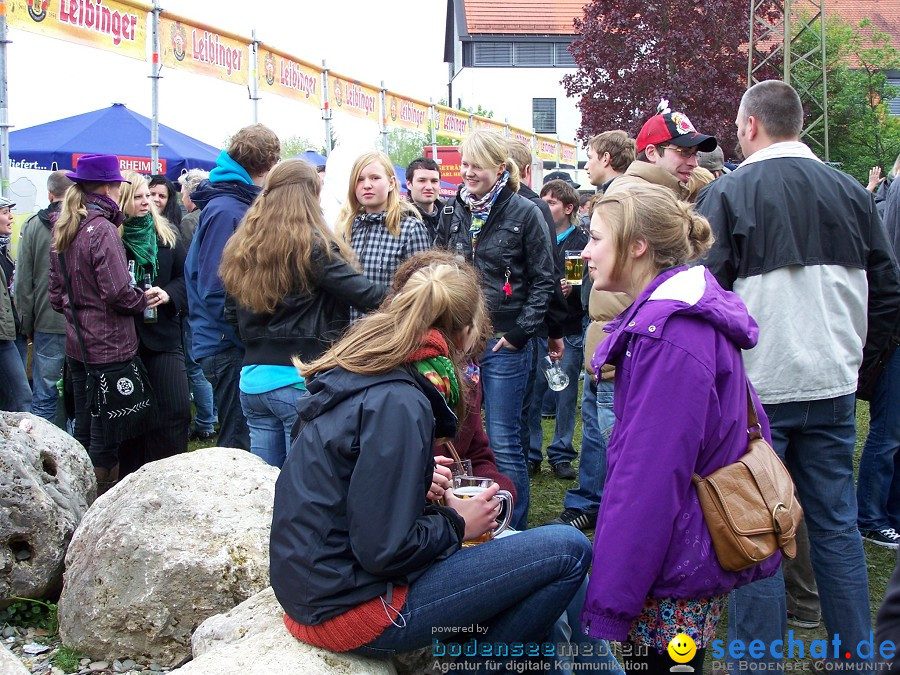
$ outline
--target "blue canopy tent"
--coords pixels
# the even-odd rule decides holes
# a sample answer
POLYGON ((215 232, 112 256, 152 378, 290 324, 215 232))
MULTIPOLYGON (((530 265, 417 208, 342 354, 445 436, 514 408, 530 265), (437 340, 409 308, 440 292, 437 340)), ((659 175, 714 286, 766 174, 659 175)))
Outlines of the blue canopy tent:
MULTIPOLYGON (((151 120, 128 109, 124 104, 117 103, 106 108, 15 131, 9 134, 11 164, 23 168, 49 170, 58 169, 73 170, 78 156, 91 153, 118 155, 123 170, 130 169, 146 174, 159 173, 151 168, 150 149, 151 120)), ((195 168, 207 170, 214 168, 220 150, 164 125, 159 124, 159 159, 161 172, 175 182, 184 170, 195 168)))
POLYGON ((326 165, 327 157, 324 156, 313 150, 306 150, 294 156, 290 159, 301 159, 317 167, 326 165))

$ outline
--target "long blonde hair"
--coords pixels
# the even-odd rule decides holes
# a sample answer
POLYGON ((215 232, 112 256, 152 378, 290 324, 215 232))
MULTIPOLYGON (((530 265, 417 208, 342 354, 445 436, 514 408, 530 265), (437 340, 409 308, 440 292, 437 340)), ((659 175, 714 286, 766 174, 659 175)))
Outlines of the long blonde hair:
POLYGON ((506 164, 505 169, 509 171, 509 178, 506 185, 514 192, 518 192, 520 181, 520 172, 517 162, 510 155, 510 148, 508 140, 495 132, 483 131, 476 131, 466 138, 459 146, 460 155, 473 162, 483 169, 499 169, 502 164, 506 164))
POLYGON ((388 193, 386 206, 385 225, 389 233, 396 237, 400 235, 400 221, 404 215, 411 215, 418 218, 418 212, 408 203, 400 200, 399 193, 399 188, 393 166, 390 159, 384 152, 370 151, 357 158, 351 170, 347 198, 342 207, 338 219, 337 230, 345 241, 349 242, 353 223, 363 208, 356 196, 357 183, 365 167, 372 163, 378 163, 384 170, 390 184, 393 188, 388 193))
POLYGON ((302 160, 288 160, 277 165, 268 173, 263 190, 248 210, 240 224, 225 246, 219 270, 225 289, 240 304, 257 313, 272 313, 283 299, 292 292, 308 293, 314 285, 315 273, 311 262, 315 248, 330 259, 336 250, 345 260, 354 261, 352 250, 332 232, 325 222, 319 202, 320 183, 315 167, 302 160))
POLYGON ((409 360, 409 356, 420 347, 423 338, 429 329, 434 328, 441 333, 449 346, 451 358, 458 370, 466 356, 455 345, 454 339, 467 327, 479 333, 485 315, 484 302, 476 275, 472 268, 464 264, 433 263, 414 272, 403 287, 376 311, 354 324, 344 337, 319 358, 307 364, 295 359, 294 363, 305 378, 338 366, 355 373, 367 375, 387 373, 409 360))
POLYGON ((71 244, 76 235, 81 224, 88 214, 87 209, 87 195, 98 191, 106 184, 101 182, 91 183, 75 183, 68 188, 63 197, 59 216, 53 228, 53 248, 59 253, 64 253, 71 244))
MULTIPOLYGON (((126 206, 132 201, 136 192, 143 187, 149 187, 148 179, 143 175, 133 171, 127 171, 123 173, 125 180, 131 183, 122 183, 118 202, 120 210, 127 214, 126 206)), ((153 201, 150 200, 150 209, 157 237, 165 246, 173 247, 177 240, 177 233, 168 221, 158 211, 153 201)), ((124 226, 120 225, 118 229, 120 237, 124 234, 124 226)))
POLYGON ((654 273, 698 259, 710 248, 714 240, 709 222, 695 211, 693 205, 675 198, 671 190, 662 186, 649 183, 631 186, 626 190, 619 190, 608 193, 594 204, 594 212, 599 212, 610 229, 615 253, 615 263, 611 274, 614 279, 620 277, 624 269, 629 248, 635 240, 642 239, 647 243, 649 258, 654 273))

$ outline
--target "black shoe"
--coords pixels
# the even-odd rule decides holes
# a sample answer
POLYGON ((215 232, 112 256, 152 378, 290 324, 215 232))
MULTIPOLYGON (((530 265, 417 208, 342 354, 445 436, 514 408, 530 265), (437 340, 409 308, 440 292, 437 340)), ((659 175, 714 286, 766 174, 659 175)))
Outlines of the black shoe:
POLYGON ((560 462, 553 465, 552 468, 554 474, 557 478, 567 480, 573 480, 577 477, 577 473, 572 467, 570 462, 560 462))
POLYGON ((535 460, 527 460, 528 472, 530 477, 535 477, 541 473, 541 461, 535 460))
POLYGON ((203 431, 192 430, 189 435, 189 441, 211 441, 217 437, 217 433, 214 431, 209 432, 203 431))
POLYGON ((556 524, 573 526, 581 530, 590 530, 595 529, 598 516, 597 513, 582 511, 584 510, 567 508, 560 516, 552 520, 548 521, 545 525, 552 525, 556 524))

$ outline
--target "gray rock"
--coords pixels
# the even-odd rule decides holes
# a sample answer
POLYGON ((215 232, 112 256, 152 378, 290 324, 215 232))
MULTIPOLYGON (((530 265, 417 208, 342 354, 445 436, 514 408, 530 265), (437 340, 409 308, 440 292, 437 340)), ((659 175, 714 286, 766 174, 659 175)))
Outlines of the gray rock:
POLYGON ((45 652, 50 651, 51 646, 45 644, 37 643, 30 643, 23 645, 22 650, 25 654, 34 655, 41 654, 45 652))
POLYGON ((58 592, 62 579, 64 556, 74 531, 96 495, 96 482, 90 460, 84 448, 70 436, 47 421, 27 413, 0 412, 0 504, 4 504, 0 511, 0 608, 7 606, 13 596, 39 598, 58 592))
POLYGON ((130 659, 126 659, 121 664, 124 672, 134 669, 136 664, 134 660, 130 659))
POLYGON ((4 645, 0 647, 0 672, 4 675, 29 675, 29 671, 19 659, 4 645))
POLYGON ((208 617, 228 610, 268 586, 268 542, 277 469, 245 451, 223 448, 208 448, 151 463, 130 475, 94 503, 75 534, 67 554, 64 587, 59 602, 59 627, 64 643, 96 658, 110 659, 123 654, 172 668, 190 657, 190 635, 208 617))
POLYGON ((194 660, 182 667, 170 672, 180 675, 219 675, 227 672, 245 675, 269 675, 273 673, 301 673, 308 675, 396 675, 396 670, 391 662, 364 658, 347 653, 335 653, 305 644, 295 639, 285 628, 282 618, 284 613, 270 587, 226 613, 209 618, 195 631, 192 641, 194 660))
POLYGON ((106 661, 97 661, 89 663, 89 670, 93 672, 101 671, 109 669, 109 663, 106 661))

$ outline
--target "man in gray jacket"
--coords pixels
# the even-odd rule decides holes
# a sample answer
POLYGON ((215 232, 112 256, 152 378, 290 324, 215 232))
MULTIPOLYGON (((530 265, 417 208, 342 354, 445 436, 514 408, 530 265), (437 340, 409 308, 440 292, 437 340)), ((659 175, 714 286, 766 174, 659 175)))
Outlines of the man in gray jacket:
POLYGON ((58 396, 57 383, 61 378, 65 352, 65 317, 51 307, 48 294, 49 274, 49 257, 52 234, 51 214, 59 211, 65 191, 73 184, 63 171, 54 171, 48 178, 47 186, 50 205, 27 220, 23 227, 18 252, 15 291, 15 301, 22 323, 22 331, 32 344, 32 370, 33 388, 32 411, 36 415, 53 422, 56 416, 58 396))

